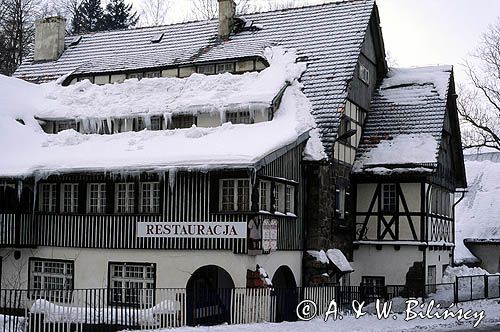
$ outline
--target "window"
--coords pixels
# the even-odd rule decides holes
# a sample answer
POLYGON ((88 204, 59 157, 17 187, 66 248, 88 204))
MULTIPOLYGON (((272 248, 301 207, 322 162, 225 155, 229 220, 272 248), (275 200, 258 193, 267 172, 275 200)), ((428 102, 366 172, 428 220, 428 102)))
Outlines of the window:
POLYGON ((221 64, 217 64, 216 68, 216 72, 219 73, 233 72, 234 70, 234 63, 223 63, 221 64))
POLYGON ((78 192, 78 184, 74 184, 64 183, 61 187, 61 213, 78 213, 78 199, 79 201, 78 192))
MULTIPOLYGON (((338 137, 345 134, 350 130, 351 130, 351 123, 350 118, 344 115, 341 120, 339 130, 338 137)), ((347 144, 351 144, 351 137, 345 137, 341 139, 338 141, 347 144)))
POLYGON ((111 297, 110 302, 114 304, 148 307, 154 305, 154 293, 156 268, 155 264, 121 263, 109 263, 109 277, 110 295, 111 297))
POLYGON ((261 182, 260 180, 259 190, 260 194, 259 196, 259 200, 260 210, 266 211, 270 211, 270 194, 271 182, 269 181, 262 180, 261 182))
POLYGON ((115 211, 118 213, 134 213, 134 202, 135 204, 134 198, 135 192, 134 187, 134 183, 116 183, 116 198, 115 211))
POLYGON ((144 120, 142 117, 139 117, 134 119, 134 125, 133 123, 134 129, 134 131, 140 131, 145 129, 146 127, 144 120))
POLYGON ((215 74, 215 66, 213 65, 201 65, 203 66, 198 66, 197 71, 198 73, 203 74, 215 74))
POLYGON ((220 209, 223 211, 248 211, 250 206, 250 183, 248 179, 222 179, 220 182, 221 189, 220 194, 220 209))
POLYGON ((281 212, 285 212, 285 185, 281 183, 275 183, 274 190, 274 203, 275 211, 281 212))
POLYGON ((147 72, 146 75, 147 78, 157 78, 161 77, 161 75, 160 71, 156 71, 152 72, 147 72))
POLYGON ((50 212, 48 213, 56 212, 56 206, 57 188, 56 184, 52 183, 42 183, 39 187, 40 192, 39 195, 39 210, 43 212, 50 212))
POLYGON ((55 122, 56 129, 56 133, 66 130, 72 129, 76 131, 78 131, 78 125, 76 121, 59 121, 55 122))
POLYGON ((285 190, 285 204, 286 212, 295 213, 295 205, 294 207, 295 201, 295 190, 294 186, 290 185, 286 185, 285 190))
POLYGON ((106 183, 92 183, 88 185, 88 207, 87 209, 88 213, 106 213, 106 183))
POLYGON ((385 277, 362 276, 361 289, 362 295, 362 299, 368 303, 376 301, 375 300, 384 296, 385 281, 385 277))
POLYGON ((160 213, 160 182, 142 182, 141 185, 140 213, 160 213))
POLYGON ((151 125, 150 130, 161 130, 162 128, 163 118, 160 116, 153 116, 155 117, 151 117, 150 122, 151 120, 151 125))
POLYGON ((396 195, 396 185, 394 184, 383 184, 382 187, 382 212, 389 212, 391 213, 396 212, 396 207, 397 209, 396 202, 397 204, 396 195))
POLYGON ((187 115, 177 115, 172 117, 172 129, 190 128, 193 124, 196 125, 196 118, 195 116, 186 114, 187 115))
POLYGON ((369 84, 370 77, 370 73, 368 69, 364 66, 360 64, 359 69, 359 76, 360 80, 367 84, 369 84))
POLYGON ((129 79, 136 79, 141 80, 143 77, 143 73, 130 73, 132 74, 128 74, 127 77, 129 79))
POLYGON ((66 261, 38 259, 30 259, 29 264, 30 277, 29 284, 32 298, 38 298, 42 297, 50 301, 65 302, 69 302, 71 299, 71 292, 73 289, 73 275, 74 263, 71 261, 66 261))
POLYGON ((345 197, 346 193, 345 188, 337 188, 336 191, 335 204, 336 212, 339 218, 343 219, 345 216, 345 197))
POLYGON ((436 265, 429 265, 428 268, 427 282, 426 284, 427 286, 426 293, 434 293, 436 290, 436 265))
POLYGON ((88 80, 92 83, 94 83, 94 77, 90 76, 85 76, 81 77, 78 77, 77 80, 79 82, 86 80, 88 80))
POLYGON ((238 111, 234 112, 226 112, 226 122, 230 122, 233 124, 250 124, 253 122, 251 118, 250 113, 249 111, 238 111))

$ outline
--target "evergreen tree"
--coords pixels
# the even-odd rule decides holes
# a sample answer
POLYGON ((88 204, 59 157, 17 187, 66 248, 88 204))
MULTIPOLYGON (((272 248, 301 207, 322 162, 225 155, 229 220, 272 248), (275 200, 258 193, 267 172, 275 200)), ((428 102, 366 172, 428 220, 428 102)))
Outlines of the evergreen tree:
POLYGON ((105 30, 106 28, 103 9, 100 0, 83 0, 74 14, 72 21, 72 25, 73 33, 93 32, 105 30))
POLYGON ((139 18, 136 11, 132 12, 132 4, 127 5, 124 0, 110 0, 106 7, 106 11, 104 15, 105 28, 108 30, 124 29, 130 26, 134 26, 137 22, 139 18))

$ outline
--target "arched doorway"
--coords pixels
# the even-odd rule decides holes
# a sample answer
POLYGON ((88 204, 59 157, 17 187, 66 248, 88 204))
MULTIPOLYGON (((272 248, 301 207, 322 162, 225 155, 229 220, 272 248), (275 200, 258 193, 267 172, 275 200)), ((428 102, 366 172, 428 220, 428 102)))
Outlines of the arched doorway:
POLYGON ((275 300, 275 309, 276 307, 275 318, 276 322, 289 321, 297 321, 296 310, 299 300, 299 294, 293 273, 289 267, 285 265, 281 265, 275 272, 272 279, 274 300, 275 300))
POLYGON ((187 297, 187 323, 192 326, 201 325, 213 325, 225 323, 230 321, 230 307, 231 293, 234 288, 234 283, 229 273, 221 267, 214 265, 209 265, 198 268, 189 279, 186 287, 187 297))

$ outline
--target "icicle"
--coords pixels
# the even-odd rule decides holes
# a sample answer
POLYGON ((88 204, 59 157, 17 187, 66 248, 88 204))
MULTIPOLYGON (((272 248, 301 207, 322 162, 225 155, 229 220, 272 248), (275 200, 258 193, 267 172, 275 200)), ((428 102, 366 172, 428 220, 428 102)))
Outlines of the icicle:
POLYGON ((221 123, 222 124, 226 122, 226 109, 221 107, 219 110, 220 117, 221 123))
POLYGON ((164 113, 164 122, 165 128, 171 128, 172 118, 172 113, 170 112, 166 112, 168 113, 164 113))
POLYGON ((145 129, 146 127, 149 131, 151 128, 151 116, 149 115, 144 115, 143 118, 143 122, 145 125, 145 129))
POLYGON ((18 202, 22 201, 21 200, 22 192, 23 185, 23 181, 21 180, 20 180, 19 179, 17 188, 18 202))
POLYGON ((256 183, 257 175, 257 170, 254 166, 251 170, 251 181, 253 187, 256 183))
POLYGON ((107 117, 106 120, 108 128, 108 133, 111 134, 113 133, 112 128, 113 130, 113 122, 111 118, 112 117, 107 117))
POLYGON ((175 185, 177 173, 177 170, 174 168, 173 168, 169 170, 169 187, 172 192, 175 185))

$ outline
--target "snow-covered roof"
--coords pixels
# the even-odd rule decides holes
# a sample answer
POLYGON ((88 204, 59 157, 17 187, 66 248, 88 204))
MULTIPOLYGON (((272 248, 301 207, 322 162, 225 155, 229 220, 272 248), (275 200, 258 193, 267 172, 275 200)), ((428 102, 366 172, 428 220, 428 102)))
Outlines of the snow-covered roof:
POLYGON ((252 31, 244 31, 231 35, 228 41, 217 40, 217 19, 206 22, 191 22, 166 26, 93 33, 85 35, 77 45, 69 46, 74 37, 68 37, 66 41, 66 50, 57 61, 42 62, 34 62, 31 54, 15 73, 16 77, 37 82, 53 80, 69 72, 80 73, 108 73, 127 70, 142 69, 146 70, 159 67, 179 66, 196 63, 263 56, 266 47, 272 45, 281 45, 288 49, 293 48, 298 50, 298 55, 307 63, 308 67, 301 80, 304 85, 304 93, 312 103, 314 116, 319 128, 321 139, 326 151, 330 151, 337 132, 339 112, 347 96, 347 86, 352 79, 374 6, 374 0, 358 0, 244 15, 245 19, 259 26, 263 29, 252 31), (151 37, 163 33, 164 37, 157 43, 151 43, 151 37))
MULTIPOLYGON (((70 102, 71 91, 78 93, 74 87, 60 87, 54 82, 38 85, 0 75, 0 104, 4 106, 0 110, 0 177, 44 176, 55 173, 87 171, 126 171, 188 169, 204 169, 234 167, 248 168, 253 166, 265 157, 284 147, 297 144, 306 139, 308 133, 315 125, 311 112, 311 104, 303 92, 298 79, 305 68, 304 64, 296 63, 293 51, 285 53, 279 48, 273 48, 274 61, 281 56, 281 60, 259 73, 234 77, 230 74, 215 76, 198 75, 184 80, 197 79, 202 87, 205 80, 207 86, 214 87, 213 80, 238 82, 241 87, 259 83, 263 92, 267 87, 271 92, 284 85, 287 81, 289 85, 284 92, 280 105, 272 120, 253 124, 236 124, 226 123, 221 126, 210 128, 193 127, 186 129, 155 131, 125 132, 111 135, 81 134, 71 129, 54 134, 44 134, 35 118, 43 111, 50 112, 50 106, 59 105, 63 102, 70 102), (22 119, 22 124, 16 119, 22 119)), ((73 111, 71 107, 53 110, 66 117, 65 111, 74 115, 85 116, 85 104, 97 95, 104 109, 90 109, 92 116, 97 110, 106 114, 120 98, 126 99, 128 89, 139 90, 146 86, 163 85, 174 79, 175 84, 185 85, 179 79, 159 78, 125 83, 126 89, 113 89, 109 86, 94 86, 90 89, 85 83, 81 84, 78 99, 85 100, 73 111)), ((189 105, 189 98, 181 94, 177 97, 189 105)), ((158 100, 164 97, 161 91, 156 91, 158 100)), ((202 90, 198 93, 209 95, 209 91, 202 90)), ((163 93, 171 97, 168 90, 163 93)), ((175 103, 177 99, 173 98, 170 102, 175 103)), ((139 93, 135 98, 143 98, 139 93)), ((215 97, 209 100, 219 100, 215 97)))
POLYGON ((328 249, 326 253, 326 255, 333 264, 342 272, 353 272, 354 270, 341 250, 337 249, 328 249))
POLYGON ((397 69, 393 67, 375 92, 371 104, 371 108, 366 118, 354 168, 354 172, 367 172, 379 174, 390 174, 408 172, 422 173, 432 172, 436 163, 444 124, 448 92, 452 70, 451 66, 428 67, 397 69))
POLYGON ((141 80, 133 79, 128 80, 123 83, 108 84, 101 86, 93 84, 86 80, 70 86, 64 86, 57 84, 42 84, 41 95, 32 97, 37 99, 37 109, 35 114, 38 118, 49 119, 104 119, 116 117, 132 117, 136 115, 159 115, 177 113, 198 114, 204 112, 221 112, 225 110, 245 107, 251 111, 271 106, 282 90, 289 84, 300 77, 306 68, 305 63, 295 63, 297 56, 294 50, 287 51, 279 47, 265 49, 265 56, 270 66, 260 72, 251 72, 240 75, 235 75, 228 73, 217 75, 194 74, 187 78, 158 78, 141 80))
POLYGON ((477 260, 473 254, 465 247, 463 241, 482 242, 496 242, 500 243, 500 217, 498 212, 500 208, 500 204, 498 199, 500 196, 500 153, 473 154, 464 156, 468 182, 468 187, 463 199, 456 207, 455 213, 456 221, 456 237, 455 260, 458 263, 477 260))

